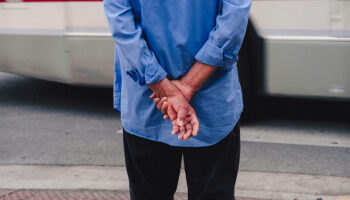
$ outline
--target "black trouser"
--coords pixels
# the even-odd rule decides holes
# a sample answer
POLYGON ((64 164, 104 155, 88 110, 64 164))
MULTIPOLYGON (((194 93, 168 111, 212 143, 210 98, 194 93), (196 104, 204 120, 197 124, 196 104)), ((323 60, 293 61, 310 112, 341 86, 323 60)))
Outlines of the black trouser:
POLYGON ((176 147, 142 138, 123 131, 126 167, 129 179, 131 200, 172 200, 177 187, 181 164, 182 154, 184 157, 184 163, 188 188, 188 194, 189 200, 234 200, 234 188, 239 167, 240 147, 240 128, 238 123, 230 134, 217 144, 207 147, 176 147))

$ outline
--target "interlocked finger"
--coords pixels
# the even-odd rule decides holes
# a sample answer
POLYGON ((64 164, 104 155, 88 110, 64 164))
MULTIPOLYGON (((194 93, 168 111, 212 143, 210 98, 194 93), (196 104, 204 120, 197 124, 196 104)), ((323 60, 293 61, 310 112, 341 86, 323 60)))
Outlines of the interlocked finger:
POLYGON ((186 127, 186 132, 183 138, 185 140, 186 140, 191 136, 192 132, 192 127, 190 123, 187 123, 185 127, 186 127))
POLYGON ((165 101, 162 106, 161 109, 162 114, 166 114, 167 112, 167 111, 169 104, 165 101))
POLYGON ((153 103, 157 105, 160 100, 160 98, 156 97, 155 99, 154 97, 153 103))
POLYGON ((184 126, 181 126, 180 129, 180 134, 178 135, 178 139, 183 139, 183 137, 186 131, 184 126))
POLYGON ((180 127, 177 125, 176 120, 173 120, 172 122, 173 126, 173 130, 172 130, 171 134, 175 135, 176 134, 180 131, 180 127))
POLYGON ((162 106, 165 101, 167 101, 167 97, 162 97, 158 103, 157 104, 157 109, 161 110, 162 106))
POLYGON ((199 123, 198 119, 195 114, 193 114, 191 122, 192 130, 193 128, 192 132, 192 136, 197 136, 199 129, 199 123))

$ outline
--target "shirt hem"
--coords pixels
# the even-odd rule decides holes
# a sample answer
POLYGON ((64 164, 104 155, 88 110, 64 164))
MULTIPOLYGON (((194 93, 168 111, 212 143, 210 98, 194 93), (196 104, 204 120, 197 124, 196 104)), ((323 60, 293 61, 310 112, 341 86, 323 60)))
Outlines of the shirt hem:
MULTIPOLYGON (((206 147, 214 145, 218 143, 224 139, 233 129, 239 121, 239 117, 237 119, 233 121, 234 122, 227 125, 218 127, 201 127, 207 130, 205 131, 208 132, 215 132, 217 133, 218 131, 225 132, 219 135, 219 137, 215 137, 212 141, 208 141, 205 139, 201 140, 199 137, 201 136, 195 136, 196 141, 189 142, 190 139, 186 141, 177 139, 177 136, 171 135, 170 130, 168 134, 172 136, 174 138, 169 139, 170 137, 162 139, 156 139, 159 137, 153 137, 143 134, 136 130, 133 130, 127 127, 127 124, 125 127, 125 123, 121 123, 123 124, 123 129, 124 129, 129 133, 133 135, 154 141, 166 144, 170 146, 183 147, 206 147)), ((144 129, 145 132, 152 132, 156 133, 158 129, 158 133, 153 135, 158 135, 161 133, 159 132, 161 125, 149 128, 144 129)))

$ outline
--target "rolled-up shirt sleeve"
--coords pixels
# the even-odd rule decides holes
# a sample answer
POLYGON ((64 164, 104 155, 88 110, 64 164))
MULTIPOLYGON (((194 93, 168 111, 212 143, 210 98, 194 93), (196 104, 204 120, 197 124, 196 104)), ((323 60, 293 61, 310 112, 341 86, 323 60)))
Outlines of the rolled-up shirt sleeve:
POLYGON ((139 24, 135 23, 135 18, 130 0, 103 0, 104 8, 112 36, 117 46, 118 53, 125 58, 127 62, 127 66, 122 66, 128 68, 127 73, 134 81, 141 85, 150 84, 158 82, 165 78, 168 75, 158 62, 153 52, 149 49, 147 44, 142 35, 142 30, 139 24))
POLYGON ((232 69, 233 65, 238 59, 238 54, 242 44, 246 30, 248 21, 250 8, 251 6, 252 0, 223 0, 222 3, 221 9, 216 19, 216 24, 214 28, 210 32, 208 40, 204 44, 197 54, 195 55, 195 59, 200 62, 226 70, 232 69))

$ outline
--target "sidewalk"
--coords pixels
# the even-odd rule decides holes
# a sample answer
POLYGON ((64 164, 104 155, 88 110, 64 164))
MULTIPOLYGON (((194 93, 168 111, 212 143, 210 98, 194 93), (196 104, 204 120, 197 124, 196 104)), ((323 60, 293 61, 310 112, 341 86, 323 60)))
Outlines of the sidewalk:
MULTIPOLYGON (((11 190, 3 191, 0 190, 0 200, 130 200, 129 191, 124 191, 88 190, 23 190, 9 191, 11 190)), ((187 193, 176 193, 174 200, 187 200, 187 193)), ((237 196, 236 200, 262 200, 264 199, 242 198, 237 196)))
MULTIPOLYGON (((49 199, 60 200, 123 200, 129 199, 128 186, 128 182, 125 167, 119 166, 52 166, 30 165, 4 165, 0 167, 0 200, 45 200, 49 199)), ((279 200, 350 200, 350 178, 346 177, 323 176, 313 175, 294 174, 263 172, 248 171, 240 171, 236 186, 236 192, 237 200, 266 200, 266 199, 279 200)), ((184 173, 182 170, 175 200, 183 200, 187 199, 187 188, 184 173)))

